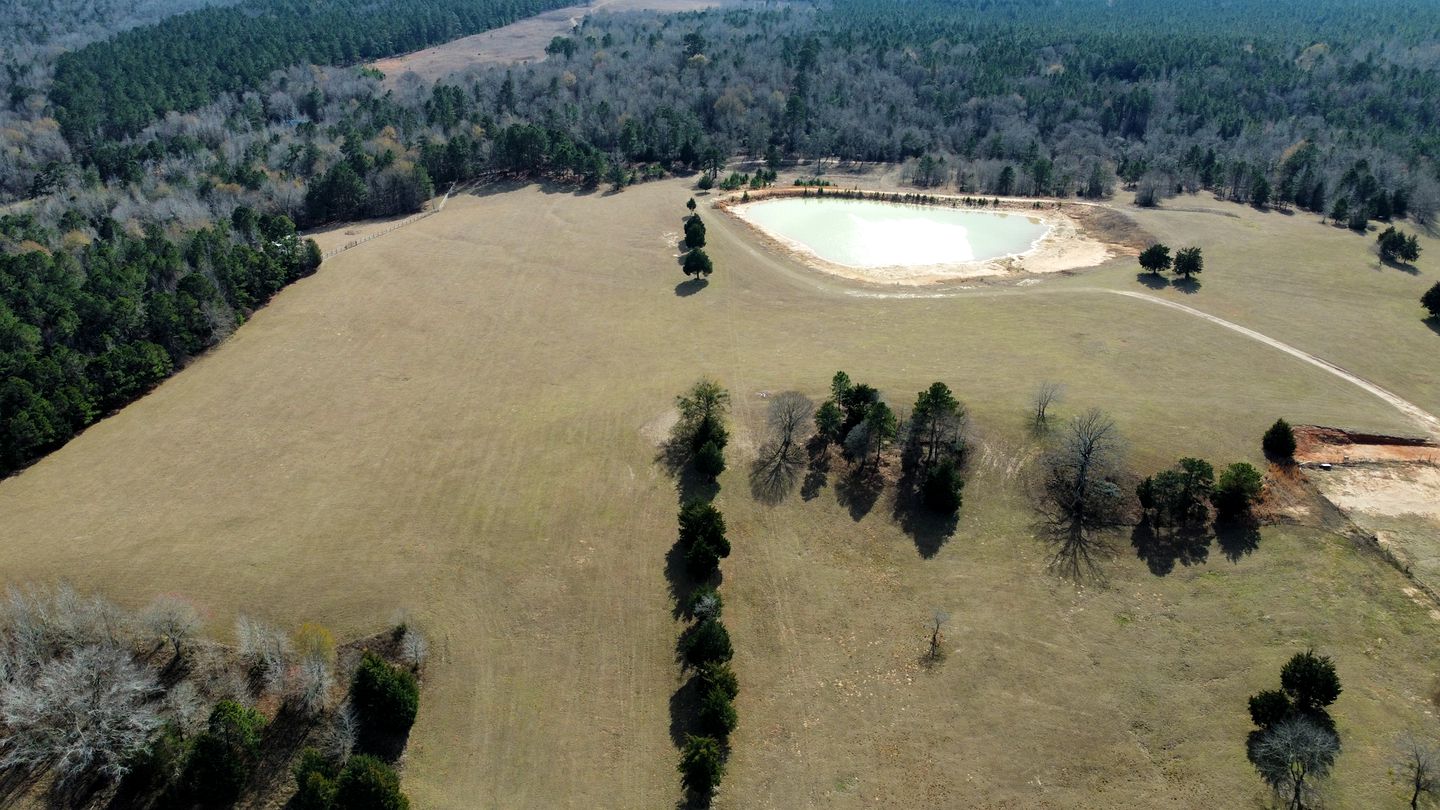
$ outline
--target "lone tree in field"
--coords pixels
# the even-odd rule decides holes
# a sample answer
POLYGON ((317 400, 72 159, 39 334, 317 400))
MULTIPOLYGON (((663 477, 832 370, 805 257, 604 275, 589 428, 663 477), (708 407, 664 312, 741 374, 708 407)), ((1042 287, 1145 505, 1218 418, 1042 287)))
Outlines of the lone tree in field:
POLYGON ((1117 481, 1124 475, 1121 465, 1121 441, 1114 421, 1100 409, 1091 409, 1072 420, 1058 447, 1048 454, 1043 464, 1041 487, 1042 508, 1046 514, 1057 549, 1051 566, 1074 578, 1099 575, 1098 556, 1106 552, 1095 533, 1118 526, 1124 518, 1126 499, 1117 481))
POLYGON ((1440 282, 1438 282, 1425 292, 1421 298, 1421 304, 1428 312, 1431 318, 1440 319, 1440 282))
POLYGON ((1138 260, 1141 267, 1146 271, 1157 275, 1170 269, 1172 265, 1172 259, 1169 246, 1157 243, 1144 250, 1139 256, 1138 260))
POLYGON ((1433 804, 1440 800, 1440 751, 1410 731, 1400 736, 1394 770, 1410 794, 1409 806, 1414 810, 1418 810, 1422 803, 1433 804))
POLYGON ((713 262, 703 249, 697 248, 686 253, 681 270, 688 276, 692 276, 698 280, 706 278, 713 273, 713 262))
POLYGON ((927 657, 930 661, 937 661, 943 657, 942 641, 943 641, 942 629, 944 625, 950 618, 948 613, 937 609, 932 615, 930 623, 930 636, 927 657))
POLYGON ((1251 749, 1251 759, 1260 775, 1273 789, 1289 810, 1306 810, 1314 791, 1315 783, 1329 773, 1340 750, 1340 742, 1335 734, 1313 719, 1298 715, 1282 721, 1262 733, 1251 749))
POLYGON ((1282 418, 1276 421, 1266 432, 1262 439, 1262 448, 1266 456, 1275 461, 1287 462, 1292 461, 1297 448, 1294 431, 1287 421, 1282 418))
POLYGON ((686 205, 687 209, 692 213, 696 210, 697 206, 695 199, 692 197, 688 199, 686 205))
POLYGON ((1063 385, 1052 381, 1045 381, 1038 386, 1032 398, 1032 417, 1034 427, 1038 430, 1048 427, 1049 408, 1061 399, 1063 392, 1063 385))
POLYGON ((706 241, 706 227, 698 214, 692 214, 685 220, 684 231, 685 245, 692 250, 705 247, 706 241))
POLYGON ((1182 248, 1176 255, 1173 264, 1174 272, 1188 280, 1203 271, 1203 257, 1201 248, 1197 247, 1182 248))

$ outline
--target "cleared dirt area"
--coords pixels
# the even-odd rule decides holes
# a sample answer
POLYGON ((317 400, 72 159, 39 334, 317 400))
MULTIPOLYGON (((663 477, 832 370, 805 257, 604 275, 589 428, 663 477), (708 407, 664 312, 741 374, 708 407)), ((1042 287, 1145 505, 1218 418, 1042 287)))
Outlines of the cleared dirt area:
POLYGON ((521 63, 545 58, 545 48, 555 36, 565 36, 587 15, 601 11, 658 11, 667 13, 699 10, 724 4, 724 0, 594 0, 588 3, 556 9, 498 28, 411 53, 376 61, 371 65, 386 74, 386 82, 392 85, 405 73, 414 73, 429 82, 475 65, 521 63))
POLYGON ((1296 428, 1297 444, 1296 460, 1313 486, 1360 529, 1369 534, 1394 563, 1435 601, 1440 600, 1440 445, 1427 440, 1360 434, 1325 427, 1303 426, 1296 428))
MULTIPOLYGON (((1161 578, 1122 535, 1116 536, 1108 586, 1078 588, 1050 577, 1018 479, 1038 448, 1026 427, 1029 396, 1041 379, 1066 383, 1061 418, 1095 404, 1115 414, 1137 469, 1152 472, 1185 455, 1258 462, 1258 438, 1276 416, 1382 434, 1414 430, 1405 414, 1350 382, 1216 323, 1092 287, 1110 277, 1134 287, 1133 259, 1117 260, 1062 294, 999 288, 920 296, 883 293, 794 264, 721 215, 706 217, 716 273, 704 286, 685 281, 673 256, 689 185, 671 180, 608 194, 547 193, 536 186, 452 198, 443 211, 342 254, 281 294, 216 351, 18 476, 0 483, 0 567, 7 581, 67 579, 136 606, 162 591, 193 598, 219 636, 242 611, 288 625, 321 620, 345 638, 371 633, 405 607, 434 640, 434 655, 403 775, 417 808, 670 807, 679 798, 669 704, 680 683, 664 557, 674 540, 676 489, 655 460, 676 393, 704 373, 724 381, 734 396, 736 447, 718 497, 736 551, 724 565, 726 612, 737 652, 740 724, 718 807, 1261 807, 1266 793, 1244 756, 1247 695, 1271 686, 1284 659, 1310 645, 1336 658, 1346 691, 1332 709, 1345 741, 1332 798, 1336 807, 1387 806, 1400 794, 1387 774, 1392 734, 1428 719, 1440 623, 1406 594, 1403 574, 1341 536, 1294 525, 1211 541, 1161 578), (744 474, 772 392, 797 388, 818 399, 841 367, 906 407, 924 385, 943 379, 968 403, 982 445, 956 535, 927 559, 892 518, 890 504, 843 501, 832 484, 772 508, 751 499, 744 474), (936 608, 950 611, 944 664, 922 669, 926 622, 936 608)), ((1204 240, 1215 287, 1223 291, 1269 234, 1204 240)), ((1348 241, 1327 259, 1338 274, 1365 251, 1348 241)))

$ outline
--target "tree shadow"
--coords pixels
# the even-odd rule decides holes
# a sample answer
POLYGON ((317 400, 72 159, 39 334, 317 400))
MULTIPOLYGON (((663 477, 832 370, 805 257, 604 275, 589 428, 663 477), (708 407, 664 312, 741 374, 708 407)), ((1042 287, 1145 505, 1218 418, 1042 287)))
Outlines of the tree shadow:
POLYGON ((1425 325, 1438 335, 1440 335, 1440 316, 1431 316, 1424 319, 1423 321, 1425 325))
POLYGON ((1261 539, 1258 520, 1250 513, 1244 515, 1216 518, 1215 531, 1218 545, 1228 560, 1234 563, 1258 549, 1261 539))
POLYGON ((691 278, 677 284, 674 289, 674 292, 677 297, 687 297, 692 296, 700 292, 708 286, 708 279, 698 278, 691 278))
POLYGON ((1159 290, 1171 287, 1171 280, 1157 273, 1144 272, 1136 273, 1136 281, 1150 289, 1159 290))
POLYGON ((1211 536, 1200 526, 1181 527, 1168 531, 1159 531, 1146 519, 1132 530, 1131 543, 1139 559, 1143 560, 1152 574, 1161 577, 1171 574, 1178 563, 1187 567, 1205 563, 1208 558, 1211 536))
POLYGON ((1384 267, 1391 269, 1398 270, 1412 276, 1420 276, 1420 270, 1413 265, 1391 258, 1380 257, 1380 264, 1384 267))
POLYGON ((1062 578, 1078 585, 1102 586, 1108 581, 1101 564, 1115 555, 1115 551, 1108 539, 1079 525, 1069 521, 1049 521, 1040 526, 1040 535, 1053 551, 1049 566, 1051 571, 1062 578))
POLYGON ((1191 277, 1187 278, 1176 279, 1172 283, 1173 287, 1188 295, 1197 294, 1203 285, 1198 278, 1191 277))
POLYGON ((669 703, 671 720, 669 729, 672 742, 677 748, 683 747, 688 735, 697 733, 699 729, 696 719, 699 713, 700 701, 698 678, 688 677, 671 696, 669 703))
POLYGON ((801 472, 806 469, 806 455, 800 447, 792 445, 788 452, 782 454, 772 441, 761 448, 760 455, 752 465, 749 477, 752 496, 757 500, 768 505, 777 505, 793 490, 800 479, 801 472))
POLYGON ((830 443, 821 437, 813 436, 807 444, 807 451, 810 459, 800 492, 803 501, 809 501, 815 499, 827 484, 831 463, 830 443))
POLYGON ((924 467, 919 463, 918 454, 908 450, 902 458, 902 475, 897 483, 892 517, 915 544, 917 550, 923 559, 932 559, 953 535, 958 525, 958 511, 947 515, 936 512, 925 503, 922 490, 924 467))
POLYGON ((878 465, 864 464, 855 464, 846 475, 838 480, 835 489, 838 502, 847 509, 852 519, 857 522, 864 518, 874 507, 883 488, 883 480, 878 465))

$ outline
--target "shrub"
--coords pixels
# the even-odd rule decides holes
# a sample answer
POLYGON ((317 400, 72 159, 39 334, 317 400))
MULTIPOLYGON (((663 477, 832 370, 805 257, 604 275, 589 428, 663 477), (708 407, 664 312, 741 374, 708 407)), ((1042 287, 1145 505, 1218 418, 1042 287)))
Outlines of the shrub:
POLYGON ((1262 448, 1267 457, 1279 461, 1287 461, 1292 460, 1296 449, 1296 441, 1293 430, 1286 420, 1282 419, 1277 420, 1265 433, 1262 440, 1262 448))
POLYGON ((367 731, 401 735, 407 733, 414 721, 418 710, 419 696, 418 683, 414 675, 404 669, 390 665, 374 652, 366 651, 351 685, 351 700, 359 712, 361 724, 367 731))
POLYGON ((336 788, 335 780, 338 770, 333 760, 313 748, 306 748, 302 753, 293 771, 297 784, 297 792, 293 801, 293 807, 297 810, 329 810, 334 807, 336 788))
POLYGON ((336 781, 334 806, 346 810, 407 810, 409 806, 408 799, 400 789, 399 777, 389 765, 375 757, 363 754, 352 757, 346 764, 336 781))
POLYGON ((701 587, 692 592, 685 601, 684 608, 685 615, 697 619, 720 618, 723 608, 723 600, 720 593, 716 589, 709 587, 701 587))
POLYGON ((699 666, 697 673, 698 684, 702 694, 717 689, 721 691, 732 700, 738 696, 739 692, 738 680, 728 664, 724 662, 713 662, 699 666))
POLYGON ((935 465, 926 477, 923 488, 924 502, 929 509, 944 515, 954 515, 962 504, 962 491, 964 483, 952 459, 944 459, 935 465))
POLYGON ((719 619, 705 619, 688 628, 680 637, 679 648, 682 658, 688 665, 698 668, 708 664, 728 662, 734 655, 727 629, 719 619))
POLYGON ((1425 307, 1431 317, 1440 318, 1440 282, 1438 282, 1422 295, 1421 302, 1422 306, 1425 307))
POLYGON ((1268 728, 1284 719, 1290 714, 1292 707, 1289 697, 1282 690, 1265 690, 1249 698, 1249 709, 1252 720, 1257 727, 1268 728))
POLYGON ((1309 650, 1292 657, 1283 667, 1281 673, 1281 686, 1290 697, 1296 710, 1311 713, 1321 712, 1337 699, 1342 690, 1333 661, 1329 657, 1318 655, 1309 650))
POLYGON ((1212 501, 1222 516, 1233 517, 1243 515, 1249 511, 1261 493, 1263 484, 1262 474, 1253 466, 1245 462, 1238 462, 1227 467, 1221 474, 1214 487, 1212 501))
POLYGON ((711 737, 689 735, 685 742, 679 767, 683 784, 686 789, 702 796, 710 795, 723 777, 725 768, 723 748, 717 740, 711 737))
POLYGON ((700 447, 694 458, 695 467, 698 472, 712 480, 718 477, 726 468, 723 451, 714 441, 708 441, 700 447))
POLYGON ((703 172, 697 184, 697 187, 702 190, 708 190, 714 187, 714 179, 709 172, 703 172))
POLYGON ((188 764, 186 783, 195 797, 214 803, 233 801, 239 794, 249 777, 258 752, 266 720, 256 711, 228 699, 218 702, 210 716, 207 730, 195 738, 188 764))
POLYGON ((692 249, 705 247, 706 241, 706 227, 698 214, 693 214, 685 220, 684 233, 686 246, 692 249))
POLYGON ((738 722, 738 717, 731 698, 723 689, 713 688, 703 692, 696 718, 700 729, 706 734, 723 739, 733 731, 738 722))

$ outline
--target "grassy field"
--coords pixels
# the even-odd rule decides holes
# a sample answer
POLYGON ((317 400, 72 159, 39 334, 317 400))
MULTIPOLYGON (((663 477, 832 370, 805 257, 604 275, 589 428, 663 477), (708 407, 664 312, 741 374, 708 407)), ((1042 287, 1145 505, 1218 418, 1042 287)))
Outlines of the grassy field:
MULTIPOLYGON (((669 704, 680 683, 664 559, 673 540, 676 492, 655 458, 674 394, 704 373, 724 381, 735 397, 736 440, 719 497, 737 551, 724 565, 727 608, 742 686, 734 756, 717 804, 726 808, 839 806, 1146 807, 1262 806, 1266 794, 1244 758, 1245 696, 1273 684, 1284 658, 1310 644, 1336 657, 1347 690, 1333 709, 1346 743, 1334 784, 1336 806, 1374 806, 1398 796, 1385 771, 1389 734, 1430 719, 1436 625, 1390 566, 1337 536, 1299 526, 1265 530, 1256 550, 1231 562, 1220 547, 1162 577, 1119 536, 1107 586, 1078 589, 1049 575, 1015 473, 1036 449, 1024 425, 1028 396, 1042 378, 1066 382, 1065 415, 1096 404, 1115 414, 1136 467, 1150 471, 1184 454, 1258 462, 1258 435, 1276 417, 1377 431, 1414 430, 1399 412, 1354 386, 1231 331, 1164 308, 1081 287, 1143 288, 1128 263, 1026 289, 985 289, 935 297, 860 287, 813 272, 757 247, 738 223, 707 216, 717 273, 703 290, 684 285, 674 257, 688 187, 677 181, 636 186, 620 195, 547 193, 536 187, 452 199, 442 212, 342 255, 284 292, 225 344, 147 396, 0 487, 6 581, 65 579, 135 605, 172 591, 201 603, 217 636, 240 611, 291 624, 318 619, 346 637, 374 631, 403 607, 433 636, 435 655, 403 776, 417 807, 663 807, 679 798, 669 704), (943 379, 970 405, 980 449, 957 534, 926 560, 880 502, 858 517, 831 489, 769 508, 750 499, 743 470, 770 392, 796 388, 818 398, 840 367, 908 408, 919 388, 943 379), (921 668, 926 621, 937 607, 952 613, 943 665, 921 668)), ((1291 218, 1263 219, 1224 205, 1228 213, 1144 213, 1141 223, 1169 241, 1204 244, 1209 268, 1189 303, 1294 342, 1431 407, 1440 406, 1440 384, 1420 368, 1440 341, 1410 310, 1423 279, 1364 267, 1368 242, 1291 218), (1302 270, 1264 264, 1283 240, 1308 257, 1302 270)))

